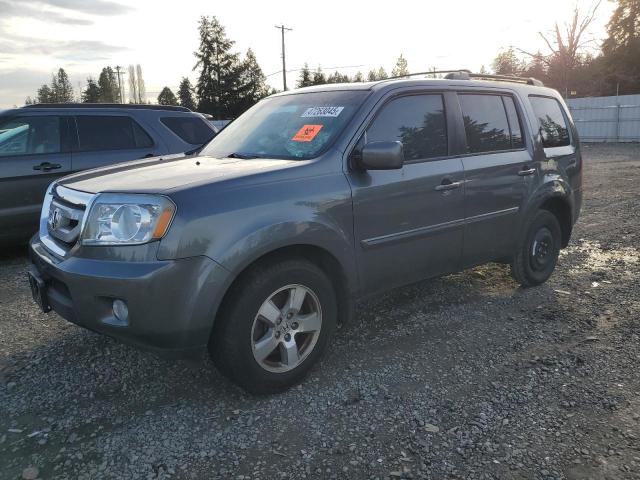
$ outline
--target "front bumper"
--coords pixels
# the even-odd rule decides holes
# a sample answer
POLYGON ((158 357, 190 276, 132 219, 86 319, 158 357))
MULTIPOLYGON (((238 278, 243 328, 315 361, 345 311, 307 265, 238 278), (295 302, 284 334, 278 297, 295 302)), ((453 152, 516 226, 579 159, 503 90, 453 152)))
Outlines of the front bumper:
POLYGON ((228 271, 208 257, 202 256, 176 260, 156 261, 120 261, 75 257, 60 260, 49 254, 37 236, 30 241, 31 274, 44 284, 44 292, 41 297, 60 316, 73 323, 139 347, 155 350, 180 352, 201 349, 207 344, 216 312, 228 280, 228 271), (114 299, 124 300, 130 313, 126 322, 115 318, 112 308, 114 299))

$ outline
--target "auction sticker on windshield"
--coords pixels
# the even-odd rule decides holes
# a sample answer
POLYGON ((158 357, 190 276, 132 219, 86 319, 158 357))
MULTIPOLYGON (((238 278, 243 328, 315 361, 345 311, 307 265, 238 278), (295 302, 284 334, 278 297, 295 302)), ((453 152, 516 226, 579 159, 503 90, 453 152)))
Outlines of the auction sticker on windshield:
POLYGON ((319 132, 322 129, 323 125, 303 125, 302 127, 291 140, 299 142, 308 142, 312 141, 319 132))
POLYGON ((311 107, 306 109, 300 117, 306 118, 317 117, 338 117, 344 108, 343 106, 324 106, 320 107, 311 107))

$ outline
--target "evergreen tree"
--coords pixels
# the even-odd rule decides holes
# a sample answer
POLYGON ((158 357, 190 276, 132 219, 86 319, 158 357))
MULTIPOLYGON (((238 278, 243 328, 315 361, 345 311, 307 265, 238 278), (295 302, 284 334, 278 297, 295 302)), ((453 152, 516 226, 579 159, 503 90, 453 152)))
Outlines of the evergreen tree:
POLYGON ((386 71, 383 67, 380 67, 377 72, 377 79, 379 80, 383 80, 388 78, 388 75, 386 71))
POLYGON ((256 59, 255 54, 249 48, 241 65, 241 83, 239 101, 235 106, 231 108, 231 112, 234 117, 239 115, 270 93, 266 84, 266 78, 256 59))
POLYGON ((71 103, 74 101, 73 94, 73 89, 67 74, 63 68, 59 68, 58 72, 52 76, 51 89, 51 103, 71 103))
POLYGON ((411 72, 409 72, 407 60, 401 54, 397 60, 396 64, 393 69, 391 75, 395 77, 404 76, 408 75, 411 72))
POLYGON ((98 79, 98 85, 100 93, 99 102, 102 103, 118 103, 120 100, 118 81, 115 73, 111 67, 104 67, 101 72, 98 79))
POLYGON ((96 82, 91 78, 87 78, 87 84, 81 95, 81 99, 83 103, 99 103, 100 99, 100 90, 96 82))
POLYGON ((363 72, 358 71, 355 76, 354 76, 352 81, 355 82, 364 82, 364 77, 362 73, 363 72))
POLYGON ((377 78, 377 74, 376 70, 370 70, 368 74, 368 81, 374 81, 378 80, 377 78))
POLYGON ((327 82, 325 75, 322 71, 321 67, 319 65, 317 69, 314 73, 312 79, 312 85, 319 85, 326 84, 327 82))
POLYGON ((35 103, 37 103, 30 97, 32 96, 27 96, 25 100, 25 105, 31 105, 35 103))
POLYGON ((179 105, 177 99, 175 95, 169 87, 165 86, 160 93, 157 98, 158 104, 162 105, 175 106, 179 105))
POLYGON ((326 83, 332 84, 330 83, 349 83, 350 81, 348 75, 344 75, 337 71, 336 71, 328 77, 327 76, 326 83))
POLYGON ((618 4, 607 26, 608 36, 603 43, 602 49, 606 70, 610 72, 609 81, 617 92, 624 94, 640 93, 640 0, 618 0, 618 4))
POLYGON ((513 48, 509 48, 508 50, 499 53, 495 58, 492 63, 493 70, 496 75, 520 75, 525 68, 525 64, 516 54, 513 48))
POLYGON ((234 42, 227 38, 224 28, 214 16, 210 18, 204 16, 200 18, 199 27, 200 43, 198 49, 194 54, 197 60, 193 70, 200 69, 196 90, 198 98, 198 110, 205 113, 211 113, 216 119, 223 119, 230 118, 238 110, 239 94, 241 83, 242 70, 237 53, 230 52, 234 42))
POLYGON ((51 103, 55 103, 53 100, 51 89, 48 85, 44 84, 37 90, 36 103, 43 104, 51 103))
POLYGON ((178 97, 180 105, 194 111, 196 110, 196 106, 193 94, 193 88, 190 81, 187 77, 183 77, 180 83, 178 91, 178 97))
POLYGON ((313 79, 307 63, 305 63, 304 66, 300 72, 300 76, 296 84, 297 88, 307 87, 313 85, 313 79))

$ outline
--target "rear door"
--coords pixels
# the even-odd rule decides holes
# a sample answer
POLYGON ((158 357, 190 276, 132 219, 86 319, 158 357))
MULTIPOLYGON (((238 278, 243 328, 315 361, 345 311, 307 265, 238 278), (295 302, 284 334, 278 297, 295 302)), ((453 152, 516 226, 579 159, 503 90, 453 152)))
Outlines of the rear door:
POLYGON ((530 177, 536 174, 531 155, 524 140, 521 109, 514 96, 507 93, 476 93, 459 92, 458 96, 466 140, 466 152, 462 158, 465 175, 465 222, 463 262, 466 267, 511 256, 515 245, 519 214, 525 198, 530 177))
POLYGON ((72 156, 72 165, 73 171, 84 170, 132 160, 146 158, 166 153, 166 149, 156 143, 135 119, 127 115, 106 113, 102 114, 79 114, 75 116, 75 135, 72 156))
POLYGON ((71 157, 68 144, 68 117, 56 115, 23 115, 10 118, 0 118, 0 238, 16 238, 25 237, 37 231, 42 202, 48 185, 56 178, 69 173, 71 169, 71 157))
POLYGON ((450 122, 448 104, 454 94, 435 92, 421 92, 392 97, 380 107, 359 140, 351 158, 357 157, 359 149, 366 143, 380 141, 402 141, 405 154, 405 164, 400 170, 363 170, 352 164, 348 176, 352 188, 356 249, 364 293, 371 293, 459 269, 462 250, 462 233, 464 217, 464 197, 462 160, 448 156, 451 151, 449 127, 450 122))

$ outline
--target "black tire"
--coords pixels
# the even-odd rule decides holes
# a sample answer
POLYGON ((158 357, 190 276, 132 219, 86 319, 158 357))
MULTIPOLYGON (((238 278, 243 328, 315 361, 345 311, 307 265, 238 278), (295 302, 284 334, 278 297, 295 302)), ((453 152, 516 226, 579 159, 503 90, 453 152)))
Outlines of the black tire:
POLYGON ((529 287, 543 284, 551 275, 555 268, 561 246, 561 230, 557 217, 547 210, 538 210, 527 224, 525 233, 520 240, 511 265, 511 272, 514 279, 524 287, 529 287))
POLYGON ((337 316, 337 306, 336 295, 329 278, 320 268, 308 261, 301 259, 281 259, 280 261, 258 266, 245 273, 231 289, 217 317, 209 343, 209 351, 214 363, 222 374, 241 387, 249 392, 258 394, 275 393, 285 390, 302 380, 323 353, 335 329, 337 316), (262 305, 275 291, 291 284, 301 285, 313 292, 321 308, 321 327, 315 343, 300 364, 291 370, 283 372, 275 372, 265 369, 254 356, 253 349, 254 321, 262 305))

